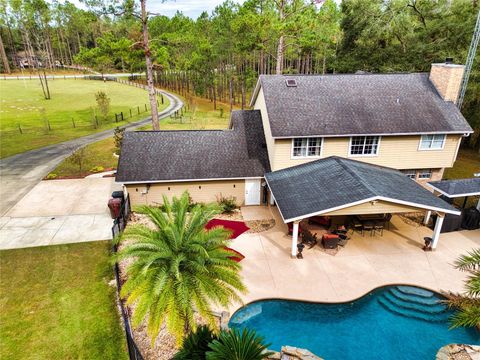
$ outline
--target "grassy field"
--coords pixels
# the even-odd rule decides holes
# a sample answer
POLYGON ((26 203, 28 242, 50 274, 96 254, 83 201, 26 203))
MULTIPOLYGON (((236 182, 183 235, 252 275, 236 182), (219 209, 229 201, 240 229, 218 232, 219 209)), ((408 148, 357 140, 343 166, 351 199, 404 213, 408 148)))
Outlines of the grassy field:
MULTIPOLYGON (((0 154, 1 158, 36 148, 86 135, 147 117, 150 113, 145 110, 145 104, 148 104, 148 95, 145 90, 112 82, 66 79, 68 80, 49 80, 51 99, 45 101, 39 80, 13 80, 0 82, 0 154), (103 119, 98 110, 94 94, 99 91, 105 91, 110 99, 110 112, 107 118, 103 119), (115 122, 115 113, 124 113, 124 121, 115 122)), ((160 102, 160 110, 168 106, 168 101, 164 101, 163 106, 160 102)))
POLYGON ((76 244, 0 251, 1 278, 0 283, 0 359, 127 359, 125 338, 114 298, 115 288, 108 285, 109 281, 113 279, 112 267, 109 262, 110 255, 107 242, 92 242, 76 244))

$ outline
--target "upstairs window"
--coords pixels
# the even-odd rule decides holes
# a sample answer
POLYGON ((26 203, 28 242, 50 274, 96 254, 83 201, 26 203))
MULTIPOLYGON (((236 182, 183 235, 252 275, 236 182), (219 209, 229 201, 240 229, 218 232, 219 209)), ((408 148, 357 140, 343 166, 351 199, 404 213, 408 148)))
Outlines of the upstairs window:
POLYGON ((352 137, 350 143, 350 149, 349 154, 352 156, 373 156, 378 154, 378 152, 380 137, 378 136, 358 136, 356 137, 352 137))
POLYGON ((446 135, 442 134, 443 135, 422 135, 421 138, 419 150, 436 150, 443 149, 445 143, 446 135))
POLYGON ((321 150, 322 146, 323 138, 319 137, 312 138, 293 138, 292 149, 292 158, 316 157, 321 157, 321 150))

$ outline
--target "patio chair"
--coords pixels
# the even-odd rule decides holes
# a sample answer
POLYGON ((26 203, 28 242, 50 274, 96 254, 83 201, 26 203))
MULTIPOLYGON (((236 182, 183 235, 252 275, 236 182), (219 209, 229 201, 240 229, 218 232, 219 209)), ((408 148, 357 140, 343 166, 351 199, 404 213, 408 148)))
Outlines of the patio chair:
POLYGON ((390 230, 390 222, 392 218, 393 215, 390 213, 389 213, 385 215, 384 220, 385 220, 385 224, 388 230, 390 230))
POLYGON ((370 231, 370 236, 373 236, 374 228, 374 223, 370 221, 365 221, 363 224, 363 230, 366 231, 370 231))
POLYGON ((308 245, 309 249, 310 249, 318 243, 317 236, 308 230, 306 228, 302 233, 302 243, 308 245))
MULTIPOLYGON (((292 235, 293 233, 293 222, 289 222, 291 223, 287 223, 288 229, 288 235, 292 235)), ((299 231, 298 229, 299 234, 301 234, 303 230, 302 229, 301 225, 299 225, 299 231)))
POLYGON ((363 224, 357 219, 359 218, 354 217, 351 222, 351 226, 353 229, 353 231, 356 231, 362 234, 363 237, 364 235, 364 231, 363 224))
POLYGON ((384 226, 385 228, 385 222, 383 221, 376 221, 374 224, 374 232, 380 232, 381 236, 383 236, 384 226))

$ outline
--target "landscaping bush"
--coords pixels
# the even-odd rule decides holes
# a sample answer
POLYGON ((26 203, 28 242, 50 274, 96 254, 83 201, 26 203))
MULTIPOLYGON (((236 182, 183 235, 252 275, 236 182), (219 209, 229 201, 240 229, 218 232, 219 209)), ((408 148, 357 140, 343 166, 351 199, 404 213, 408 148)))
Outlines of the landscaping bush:
POLYGON ((54 173, 51 173, 47 175, 46 178, 47 180, 51 180, 57 178, 58 175, 54 173))
POLYGON ((206 360, 228 360, 232 359, 241 360, 262 360, 273 354, 273 352, 269 352, 267 349, 270 344, 264 344, 264 338, 256 334, 254 330, 244 328, 242 331, 235 329, 227 331, 221 331, 218 339, 214 339, 209 345, 211 350, 206 352, 206 360))
POLYGON ((227 214, 231 214, 236 208, 237 210, 236 198, 233 196, 228 197, 224 197, 220 195, 220 196, 217 200, 218 204, 221 206, 223 213, 227 214))
POLYGON ((104 171, 105 170, 104 167, 100 166, 96 166, 92 168, 89 171, 89 172, 94 173, 99 173, 104 171))
POLYGON ((113 135, 115 146, 115 153, 116 155, 120 155, 121 147, 125 131, 125 129, 123 128, 116 127, 114 130, 114 137, 113 135))
POLYGON ((214 333, 207 326, 203 325, 198 327, 196 331, 191 333, 185 338, 181 348, 177 354, 173 358, 173 360, 206 360, 206 353, 209 349, 209 345, 213 340, 217 339, 214 333))

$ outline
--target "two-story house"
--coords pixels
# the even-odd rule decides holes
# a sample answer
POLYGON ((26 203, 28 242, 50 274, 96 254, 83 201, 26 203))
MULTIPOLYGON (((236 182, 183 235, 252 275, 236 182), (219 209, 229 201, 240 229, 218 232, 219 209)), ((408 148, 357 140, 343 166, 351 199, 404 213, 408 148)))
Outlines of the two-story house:
POLYGON ((225 130, 127 132, 124 137, 116 180, 124 184, 133 204, 160 204, 163 196, 179 195, 187 189, 195 202, 215 201, 220 197, 234 197, 239 205, 259 205, 267 202, 276 203, 285 222, 296 222, 305 217, 317 214, 339 214, 373 212, 406 212, 420 209, 442 213, 457 213, 455 209, 434 196, 418 183, 441 179, 445 168, 453 166, 462 139, 473 131, 455 105, 464 71, 463 65, 443 63, 432 65, 431 73, 322 75, 261 75, 258 81, 251 100, 251 110, 233 112, 229 128, 225 130))

